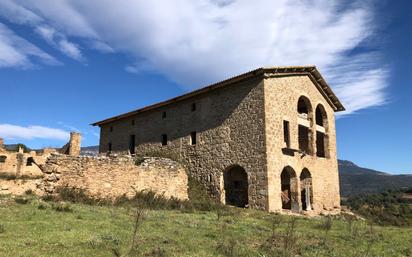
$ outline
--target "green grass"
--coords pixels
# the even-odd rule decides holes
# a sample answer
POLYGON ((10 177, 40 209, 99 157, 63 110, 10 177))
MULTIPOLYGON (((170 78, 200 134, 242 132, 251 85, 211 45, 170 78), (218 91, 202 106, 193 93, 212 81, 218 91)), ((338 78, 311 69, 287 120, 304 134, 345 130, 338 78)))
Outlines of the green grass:
MULTIPOLYGON (((366 221, 356 221, 351 225, 342 218, 322 219, 309 219, 275 215, 260 211, 233 209, 219 212, 219 220, 217 211, 197 211, 187 212, 176 210, 145 210, 143 219, 137 228, 136 247, 128 256, 262 256, 357 256, 361 257, 384 256, 412 256, 412 228, 370 226, 366 221), (291 221, 295 219, 294 228, 291 221)), ((33 196, 25 196, 30 201, 18 203, 8 197, 0 197, 0 256, 117 256, 126 256, 130 251, 133 237, 135 208, 130 205, 125 205, 114 207, 66 203, 44 202, 33 196)))

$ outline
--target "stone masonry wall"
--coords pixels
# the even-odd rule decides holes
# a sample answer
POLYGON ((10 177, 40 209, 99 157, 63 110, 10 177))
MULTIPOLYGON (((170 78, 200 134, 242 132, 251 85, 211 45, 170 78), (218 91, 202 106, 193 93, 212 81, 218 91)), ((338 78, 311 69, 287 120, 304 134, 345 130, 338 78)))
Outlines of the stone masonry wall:
MULTIPOLYGON (((333 110, 320 93, 308 76, 294 76, 272 77, 268 76, 265 80, 264 84, 265 90, 265 107, 267 160, 268 167, 269 203, 269 210, 273 211, 282 209, 281 194, 281 186, 280 175, 283 169, 288 166, 294 170, 298 181, 303 169, 308 169, 312 177, 313 199, 313 210, 318 213, 324 210, 329 211, 340 208, 339 184, 336 149, 336 136, 334 114, 333 110), (283 132, 283 120, 289 121, 291 149, 298 149, 298 116, 297 107, 298 101, 301 96, 305 96, 309 99, 312 111, 309 115, 310 126, 312 137, 312 145, 313 153, 310 155, 305 155, 295 152, 291 155, 285 154, 282 150, 285 146, 283 132), (326 111, 327 121, 326 133, 328 137, 328 153, 326 158, 316 156, 316 137, 315 110, 318 105, 322 105, 326 111)), ((297 195, 300 207, 302 207, 302 201, 300 193, 297 195)), ((302 184, 298 183, 298 192, 302 191, 302 184)))
POLYGON ((235 165, 243 167, 247 174, 248 180, 249 207, 266 209, 268 201, 267 188, 266 156, 264 134, 263 82, 261 77, 254 77, 216 90, 151 111, 103 125, 101 129, 100 146, 100 152, 107 152, 109 143, 111 143, 113 152, 127 152, 129 148, 129 141, 130 135, 135 135, 137 154, 142 154, 159 151, 163 154, 173 156, 183 163, 193 177, 202 182, 212 194, 219 198, 224 202, 225 196, 223 178, 223 172, 235 165), (161 134, 167 134, 169 145, 161 146, 161 134), (197 144, 191 145, 191 132, 196 132, 197 144), (192 112, 192 104, 197 106, 192 112), (165 111, 166 117, 162 116, 165 111))
POLYGON ((136 191, 150 190, 167 198, 173 197, 184 200, 188 198, 187 186, 188 184, 188 178, 185 169, 177 163, 168 159, 160 158, 147 158, 140 165, 136 165, 134 159, 128 156, 92 157, 81 156, 77 157, 65 155, 52 155, 47 161, 43 170, 45 174, 43 182, 38 186, 48 193, 56 193, 59 187, 68 187, 82 189, 91 196, 98 198, 107 198, 112 199, 124 195, 131 197, 135 195, 136 191))

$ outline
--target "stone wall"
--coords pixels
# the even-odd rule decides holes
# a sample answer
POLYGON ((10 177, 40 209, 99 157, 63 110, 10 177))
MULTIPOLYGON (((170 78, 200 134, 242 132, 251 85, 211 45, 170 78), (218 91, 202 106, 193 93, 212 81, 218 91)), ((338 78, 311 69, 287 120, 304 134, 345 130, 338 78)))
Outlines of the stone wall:
POLYGON ((182 162, 193 177, 200 181, 208 188, 211 193, 225 202, 225 193, 223 179, 223 173, 232 167, 241 166, 247 173, 248 184, 249 206, 254 208, 265 209, 268 202, 267 195, 266 158, 264 134, 263 82, 261 77, 254 77, 211 91, 207 94, 201 95, 131 117, 101 126, 100 152, 108 152, 110 143, 114 152, 128 152, 130 135, 135 135, 136 155, 157 155, 160 151, 162 156, 170 156, 182 162), (167 135, 167 145, 162 146, 161 141, 162 135, 167 135), (192 146, 191 133, 196 132, 196 144, 192 146))
MULTIPOLYGON (((340 206, 338 175, 336 155, 336 139, 334 111, 307 73, 293 74, 271 74, 269 72, 249 78, 197 95, 130 116, 126 116, 101 125, 100 152, 104 153, 110 151, 127 153, 131 151, 139 155, 148 154, 170 156, 185 165, 191 175, 209 188, 210 193, 220 198, 223 203, 227 200, 225 175, 234 168, 239 174, 245 171, 249 207, 276 211, 282 210, 281 172, 286 169, 292 173, 290 183, 294 188, 294 211, 301 211, 304 205, 305 191, 311 191, 308 199, 312 201, 315 212, 338 210, 340 206), (302 123, 307 127, 310 152, 302 152, 299 148, 299 140, 298 125, 302 123), (323 131, 326 143, 326 157, 317 157, 316 132, 323 131), (311 110, 307 116, 302 118, 298 113, 298 100, 302 95, 308 99, 311 110), (323 106, 325 113, 326 125, 318 127, 315 123, 315 110, 318 105, 323 106), (290 145, 285 147, 283 121, 289 121, 290 145), (162 145, 162 136, 167 134, 167 145, 162 145), (192 145, 193 132, 196 132, 196 144, 192 145), (301 179, 302 170, 307 171, 301 179), (193 112, 193 103, 196 107, 193 112)), ((228 178, 240 180, 242 176, 231 174, 228 178)), ((243 187, 244 181, 235 181, 237 186, 243 187)))
POLYGON ((112 199, 124 195, 131 197, 135 195, 136 191, 142 191, 147 190, 152 191, 167 198, 173 197, 184 200, 188 198, 187 186, 188 184, 188 178, 185 169, 177 163, 168 159, 160 158, 145 158, 144 162, 138 165, 135 164, 135 160, 129 156, 117 156, 99 157, 58 155, 54 154, 47 161, 43 170, 45 174, 43 182, 38 186, 47 193, 56 193, 58 188, 63 187, 67 187, 81 189, 91 196, 98 198, 104 198, 112 199))
POLYGON ((339 183, 336 147, 336 132, 335 127, 334 112, 326 100, 320 93, 308 76, 272 76, 268 74, 264 82, 265 94, 265 122, 266 146, 269 184, 269 210, 278 210, 282 209, 281 195, 281 173, 285 167, 291 168, 295 174, 297 182, 297 200, 298 208, 302 209, 301 191, 303 190, 301 178, 302 170, 307 169, 310 173, 312 178, 313 198, 313 211, 318 212, 326 210, 340 209, 339 183), (298 99, 303 96, 309 100, 310 109, 308 117, 308 123, 310 128, 311 146, 312 152, 303 154, 295 150, 299 149, 298 138, 298 124, 303 121, 299 116, 297 111, 298 99), (316 131, 320 128, 316 124, 315 110, 318 105, 322 105, 326 112, 326 119, 325 132, 328 140, 326 152, 326 157, 320 157, 316 156, 316 131), (288 121, 290 130, 290 145, 289 149, 285 149, 283 130, 283 121, 288 121))

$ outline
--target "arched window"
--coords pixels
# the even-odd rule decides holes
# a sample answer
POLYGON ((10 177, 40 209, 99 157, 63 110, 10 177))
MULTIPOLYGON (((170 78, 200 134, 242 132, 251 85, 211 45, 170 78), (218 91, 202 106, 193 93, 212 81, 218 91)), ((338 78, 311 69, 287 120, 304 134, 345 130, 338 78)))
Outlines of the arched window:
POLYGON ((318 104, 316 108, 315 114, 316 124, 316 155, 319 157, 327 157, 329 156, 328 135, 328 121, 326 112, 324 106, 320 104, 318 104))
POLYGON ((313 201, 313 197, 312 180, 311 174, 308 169, 307 170, 306 168, 302 170, 300 177, 300 183, 302 210, 304 210, 308 211, 312 210, 313 201))
POLYGON ((310 115, 312 111, 312 108, 310 102, 308 98, 304 96, 301 96, 298 101, 297 110, 300 117, 308 119, 310 118, 310 115))
POLYGON ((299 210, 299 206, 297 198, 298 194, 298 186, 296 174, 294 170, 291 167, 287 166, 282 170, 281 177, 281 193, 282 209, 287 209, 297 211, 299 210))
POLYGON ((297 107, 298 117, 298 134, 299 150, 306 154, 312 154, 313 150, 312 149, 312 133, 311 129, 312 119, 312 107, 310 102, 308 98, 304 96, 301 96, 298 101, 297 107))
POLYGON ((321 126, 325 128, 326 128, 327 124, 327 116, 324 106, 320 104, 318 104, 316 108, 315 115, 316 121, 316 125, 321 126))

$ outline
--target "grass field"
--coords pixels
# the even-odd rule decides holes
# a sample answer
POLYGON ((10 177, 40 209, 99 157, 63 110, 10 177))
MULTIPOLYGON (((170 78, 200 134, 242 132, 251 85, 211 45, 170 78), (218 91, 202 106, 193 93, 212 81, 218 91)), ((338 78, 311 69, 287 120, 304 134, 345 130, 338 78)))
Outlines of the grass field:
POLYGON ((44 202, 35 197, 28 196, 28 201, 20 199, 16 201, 8 197, 0 197, 0 256, 144 256, 309 256, 350 256, 369 257, 386 256, 390 257, 401 256, 412 256, 412 228, 370 226, 367 222, 346 220, 342 217, 310 219, 270 214, 260 211, 234 209, 203 212, 197 211, 187 212, 176 210, 144 210, 140 219, 136 222, 136 209, 129 205, 118 207, 48 202, 44 202), (134 237, 136 242, 132 248, 134 237))

